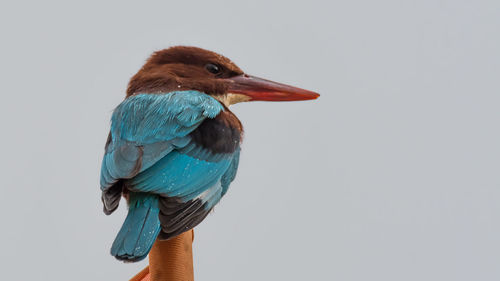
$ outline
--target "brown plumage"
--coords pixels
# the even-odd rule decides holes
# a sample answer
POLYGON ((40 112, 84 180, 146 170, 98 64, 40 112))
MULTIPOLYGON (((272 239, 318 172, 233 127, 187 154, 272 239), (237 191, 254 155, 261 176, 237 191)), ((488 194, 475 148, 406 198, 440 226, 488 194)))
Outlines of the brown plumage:
POLYGON ((228 88, 227 82, 221 79, 227 78, 243 74, 242 70, 226 57, 200 48, 181 46, 178 46, 154 52, 142 68, 131 78, 127 91, 127 97, 137 93, 164 93, 179 90, 197 90, 211 95, 224 94, 228 88), (204 67, 209 63, 219 66, 221 70, 220 74, 214 74, 207 71, 204 67))

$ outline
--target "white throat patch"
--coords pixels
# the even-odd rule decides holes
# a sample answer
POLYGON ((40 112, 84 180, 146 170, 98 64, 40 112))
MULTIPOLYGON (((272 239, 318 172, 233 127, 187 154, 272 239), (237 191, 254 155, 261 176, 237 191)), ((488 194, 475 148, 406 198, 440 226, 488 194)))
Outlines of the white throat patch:
POLYGON ((219 96, 212 96, 216 99, 222 103, 226 106, 229 107, 229 106, 237 103, 249 101, 251 98, 248 96, 242 94, 232 93, 227 93, 227 94, 219 96))

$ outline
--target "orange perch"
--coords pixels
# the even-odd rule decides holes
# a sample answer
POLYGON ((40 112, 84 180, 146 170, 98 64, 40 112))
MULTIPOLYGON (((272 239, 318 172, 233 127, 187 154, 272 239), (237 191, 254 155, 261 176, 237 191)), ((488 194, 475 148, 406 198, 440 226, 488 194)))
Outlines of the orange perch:
POLYGON ((129 281, 194 281, 192 246, 194 235, 193 229, 168 240, 157 240, 153 246, 149 254, 149 266, 144 269, 131 279, 129 281))

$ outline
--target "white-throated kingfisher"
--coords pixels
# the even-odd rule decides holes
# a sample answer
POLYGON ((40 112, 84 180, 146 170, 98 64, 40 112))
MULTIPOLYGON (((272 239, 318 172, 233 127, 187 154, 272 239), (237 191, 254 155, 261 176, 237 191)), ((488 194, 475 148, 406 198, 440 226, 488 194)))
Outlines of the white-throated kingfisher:
POLYGON ((179 46, 155 52, 130 80, 125 99, 114 111, 111 118, 111 126, 102 163, 100 182, 105 213, 110 214, 117 208, 122 195, 128 200, 128 214, 111 248, 111 254, 121 261, 138 261, 146 257, 156 239, 168 239, 187 231, 199 224, 227 191, 236 174, 238 166, 243 129, 239 119, 228 109, 231 104, 247 101, 290 101, 316 99, 319 95, 313 92, 247 75, 230 60, 213 52, 198 48, 179 46))

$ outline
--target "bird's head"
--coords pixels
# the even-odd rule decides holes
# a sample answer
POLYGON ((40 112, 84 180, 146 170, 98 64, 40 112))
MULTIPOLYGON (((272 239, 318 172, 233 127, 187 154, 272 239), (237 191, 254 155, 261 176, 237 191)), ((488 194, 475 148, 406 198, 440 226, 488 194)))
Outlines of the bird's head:
POLYGON ((316 99, 320 94, 306 90, 251 76, 246 74, 228 58, 210 51, 194 47, 178 46, 155 52, 147 61, 143 67, 131 78, 127 91, 127 97, 141 93, 161 93, 186 90, 196 90, 210 95, 228 106, 242 101, 290 101, 316 99))

